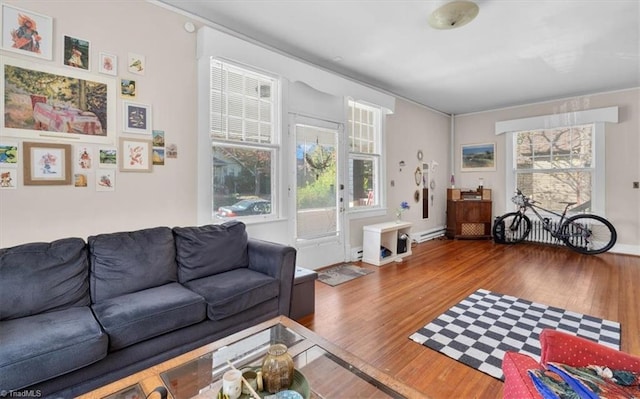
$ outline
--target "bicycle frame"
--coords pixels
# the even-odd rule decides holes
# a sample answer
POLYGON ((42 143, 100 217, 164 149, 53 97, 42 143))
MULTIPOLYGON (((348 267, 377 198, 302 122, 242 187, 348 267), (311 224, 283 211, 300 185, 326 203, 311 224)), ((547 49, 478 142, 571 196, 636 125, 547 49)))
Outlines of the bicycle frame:
POLYGON ((561 231, 562 223, 567 219, 566 215, 571 204, 567 203, 564 210, 561 214, 557 212, 547 209, 535 204, 528 198, 521 193, 516 194, 522 197, 523 201, 523 205, 519 205, 518 212, 523 215, 525 214, 527 209, 531 209, 538 219, 542 222, 543 228, 551 234, 554 238, 562 240, 564 236, 561 231), (550 227, 549 218, 543 217, 538 210, 538 209, 553 215, 560 217, 555 230, 550 227))

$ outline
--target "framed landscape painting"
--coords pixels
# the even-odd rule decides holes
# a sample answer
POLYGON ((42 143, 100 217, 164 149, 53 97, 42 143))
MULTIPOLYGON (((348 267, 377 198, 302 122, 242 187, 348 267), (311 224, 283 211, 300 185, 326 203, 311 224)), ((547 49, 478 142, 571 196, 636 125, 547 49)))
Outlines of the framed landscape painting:
POLYGON ((461 146, 461 172, 476 171, 492 171, 496 170, 495 149, 495 143, 484 143, 480 144, 465 144, 461 146))
POLYGON ((47 65, 2 57, 0 64, 3 75, 0 81, 0 106, 2 110, 0 121, 4 135, 29 139, 74 139, 78 141, 115 145, 115 121, 116 87, 114 79, 85 72, 79 69, 58 68, 47 65))

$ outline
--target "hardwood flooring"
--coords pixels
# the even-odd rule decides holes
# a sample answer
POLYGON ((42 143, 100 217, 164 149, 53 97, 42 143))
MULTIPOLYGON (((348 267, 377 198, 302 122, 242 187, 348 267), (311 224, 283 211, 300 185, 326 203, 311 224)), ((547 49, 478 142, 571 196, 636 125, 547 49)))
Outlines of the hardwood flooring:
POLYGON ((378 267, 363 263, 355 263, 376 272, 335 287, 316 281, 315 314, 300 318, 299 322, 330 341, 432 398, 501 398, 502 382, 409 340, 410 335, 455 304, 479 288, 516 296, 533 301, 620 322, 622 327, 621 350, 640 356, 640 314, 639 307, 640 257, 612 254, 590 256, 577 254, 567 249, 533 244, 498 245, 490 241, 442 240, 429 241, 413 247, 413 254, 402 262, 378 267))

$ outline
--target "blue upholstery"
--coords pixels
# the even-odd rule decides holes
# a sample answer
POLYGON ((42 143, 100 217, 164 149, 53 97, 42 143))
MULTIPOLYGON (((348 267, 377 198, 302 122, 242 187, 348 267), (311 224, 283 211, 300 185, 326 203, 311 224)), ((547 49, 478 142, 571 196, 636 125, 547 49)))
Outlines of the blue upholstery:
POLYGON ((108 337, 102 332, 89 307, 75 307, 68 309, 0 322, 0 387, 4 390, 18 389, 30 384, 49 379, 98 361, 107 355, 108 337))
POLYGON ((261 273, 245 268, 241 268, 187 282, 185 286, 204 297, 207 303, 207 316, 213 320, 220 320, 242 312, 258 304, 277 297, 279 293, 279 280, 261 273))
POLYGON ((209 225, 197 227, 175 227, 173 230, 176 242, 176 257, 178 265, 179 282, 184 283, 196 279, 243 267, 247 267, 249 263, 247 249, 247 236, 245 225, 241 222, 233 220, 219 225, 209 225))
POLYGON ((177 266, 175 262, 175 247, 172 232, 168 227, 158 227, 129 232, 124 232, 105 234, 88 237, 91 266, 91 302, 96 302, 145 289, 177 281, 177 266))
POLYGON ((87 245, 81 239, 73 238, 46 243, 36 243, 0 250, 0 389, 37 391, 44 397, 68 397, 77 396, 200 346, 281 314, 289 315, 296 249, 283 245, 248 239, 244 224, 234 221, 218 226, 158 228, 90 236, 87 245))
POLYGON ((88 261, 85 243, 81 238, 68 238, 48 243, 31 243, 5 249, 0 249, 0 320, 13 319, 71 307, 89 305, 88 261))
POLYGON ((115 351, 136 343, 204 320, 206 316, 206 308, 204 299, 199 295, 185 288, 177 283, 171 283, 158 287, 150 288, 103 301, 92 306, 97 318, 110 338, 109 351, 115 351))

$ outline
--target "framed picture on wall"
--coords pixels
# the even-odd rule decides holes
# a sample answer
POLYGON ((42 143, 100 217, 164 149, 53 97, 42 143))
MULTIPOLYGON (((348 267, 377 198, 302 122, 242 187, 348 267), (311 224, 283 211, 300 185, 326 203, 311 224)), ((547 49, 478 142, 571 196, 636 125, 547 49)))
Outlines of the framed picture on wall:
POLYGON ((23 142, 23 149, 24 185, 70 185, 72 180, 71 167, 72 163, 71 159, 72 155, 70 144, 45 143, 23 142))
POLYGON ((495 147, 495 143, 482 143, 480 144, 465 144, 461 145, 461 172, 478 171, 496 171, 495 147))
POLYGON ((64 65, 84 70, 90 70, 90 42, 86 40, 66 35, 63 35, 63 55, 64 65))
POLYGON ((5 57, 1 57, 0 64, 3 76, 0 80, 0 121, 4 136, 38 139, 42 138, 73 139, 77 141, 115 145, 115 128, 116 88, 114 79, 89 73, 76 68, 63 68, 5 57))
POLYGON ((2 49, 26 55, 51 60, 52 60, 53 36, 53 19, 47 16, 19 8, 6 4, 1 4, 2 18, 2 39, 2 49))
POLYGON ((120 137, 120 147, 119 151, 120 167, 120 172, 151 172, 153 163, 152 154, 152 141, 150 140, 129 138, 125 137, 120 137))
POLYGON ((151 106, 127 101, 123 101, 123 131, 131 133, 150 135, 152 134, 152 123, 151 106))
POLYGON ((101 52, 99 54, 99 69, 98 67, 99 72, 108 75, 117 76, 118 72, 118 57, 113 54, 101 52))

